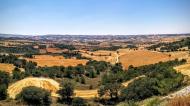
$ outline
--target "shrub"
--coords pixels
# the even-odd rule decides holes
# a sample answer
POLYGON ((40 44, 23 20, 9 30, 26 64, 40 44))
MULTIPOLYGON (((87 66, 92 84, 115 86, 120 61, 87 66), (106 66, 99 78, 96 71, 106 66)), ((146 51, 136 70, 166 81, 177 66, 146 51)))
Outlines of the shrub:
POLYGON ((9 73, 1 71, 0 72, 0 85, 2 84, 6 84, 4 85, 8 86, 10 79, 9 73))
POLYGON ((71 96, 75 95, 74 94, 74 86, 71 82, 67 81, 63 82, 62 82, 60 86, 61 86, 61 88, 58 92, 61 98, 58 98, 62 101, 64 101, 64 100, 68 103, 70 103, 71 99, 71 96))
POLYGON ((77 97, 75 98, 74 98, 72 102, 72 106, 87 106, 87 103, 86 102, 83 98, 77 97))
POLYGON ((81 83, 84 84, 86 83, 84 76, 81 76, 81 83))
POLYGON ((27 103, 29 105, 37 105, 50 106, 51 103, 50 92, 47 91, 41 88, 36 87, 32 86, 27 87, 23 88, 22 92, 21 93, 17 95, 17 99, 20 99, 27 103))
POLYGON ((7 86, 4 84, 0 84, 0 100, 5 100, 7 97, 7 86))
POLYGON ((16 67, 13 71, 12 74, 12 79, 15 80, 19 80, 24 78, 25 76, 23 71, 22 73, 20 69, 16 67))

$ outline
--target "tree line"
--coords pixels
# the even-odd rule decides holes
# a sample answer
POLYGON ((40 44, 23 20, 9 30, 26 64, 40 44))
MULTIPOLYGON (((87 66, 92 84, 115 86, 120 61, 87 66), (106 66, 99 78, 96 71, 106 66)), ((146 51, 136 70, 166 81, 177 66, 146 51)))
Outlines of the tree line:
POLYGON ((184 79, 184 75, 180 74, 182 73, 177 73, 173 68, 173 67, 178 65, 183 64, 187 61, 185 60, 176 60, 178 59, 166 62, 161 62, 154 64, 137 67, 130 66, 127 72, 122 71, 122 69, 116 65, 115 68, 115 72, 113 68, 109 73, 107 73, 102 77, 101 81, 101 85, 98 91, 98 93, 100 97, 98 101, 106 105, 114 105, 119 102, 124 101, 138 101, 154 96, 165 95, 177 89, 185 84, 186 83, 183 83, 184 79), (122 82, 131 80, 135 78, 138 77, 140 78, 137 79, 132 82, 126 87, 122 86, 122 82), (109 97, 109 99, 104 97, 107 96, 109 97), (144 75, 144 77, 140 77, 139 76, 141 76, 144 75))
POLYGON ((39 52, 39 50, 34 48, 33 49, 33 45, 22 45, 13 47, 0 46, 0 52, 3 53, 20 53, 22 54, 25 53, 23 54, 27 53, 34 54, 38 54, 39 52))
POLYGON ((160 48, 160 51, 165 51, 169 52, 174 51, 179 51, 179 49, 184 47, 188 47, 189 50, 190 48, 190 37, 183 39, 179 41, 171 42, 173 43, 161 43, 154 45, 153 45, 149 47, 146 48, 149 50, 156 50, 156 48, 160 48))

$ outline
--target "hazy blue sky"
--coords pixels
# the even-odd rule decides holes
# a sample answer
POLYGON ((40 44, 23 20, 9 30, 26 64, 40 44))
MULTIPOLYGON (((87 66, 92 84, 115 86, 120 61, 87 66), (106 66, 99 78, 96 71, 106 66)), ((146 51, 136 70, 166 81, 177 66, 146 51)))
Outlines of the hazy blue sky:
POLYGON ((190 0, 0 0, 0 33, 26 34, 145 34, 168 33, 185 33, 190 32, 190 0))

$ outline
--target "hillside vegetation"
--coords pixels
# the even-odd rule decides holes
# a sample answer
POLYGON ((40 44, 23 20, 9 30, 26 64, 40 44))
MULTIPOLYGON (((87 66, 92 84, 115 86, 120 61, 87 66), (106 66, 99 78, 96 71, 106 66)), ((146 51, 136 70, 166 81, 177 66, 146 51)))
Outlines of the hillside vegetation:
MULTIPOLYGON (((49 97, 47 92, 43 90, 50 92, 50 94, 55 95, 58 99, 57 103, 72 105, 70 104, 81 103, 87 104, 88 103, 85 99, 94 99, 94 103, 98 104, 109 105, 115 105, 121 102, 126 101, 130 101, 137 102, 155 96, 163 96, 168 94, 184 86, 185 85, 184 80, 185 76, 180 73, 177 73, 173 67, 186 63, 185 59, 177 60, 179 59, 147 65, 141 66, 139 67, 129 66, 128 70, 124 70, 124 69, 121 63, 111 64, 107 62, 103 61, 99 61, 91 60, 87 62, 83 65, 81 64, 74 66, 46 66, 40 67, 34 62, 24 60, 26 59, 21 59, 13 55, 0 55, 0 63, 5 63, 12 64, 16 67, 13 71, 13 76, 8 73, 0 71, 0 98, 3 100, 9 97, 14 98, 20 95, 24 96, 17 99, 23 100, 27 103, 24 94, 31 90, 29 93, 35 92, 42 91, 45 95, 39 95, 43 98, 49 97), (80 84, 82 86, 86 85, 89 79, 95 82, 91 82, 87 89, 76 89, 76 84, 80 84), (98 88, 93 88, 94 83, 98 84, 98 88), (95 81, 94 78, 100 78, 100 82, 95 81), (22 72, 18 68, 22 68, 26 71, 22 72), (32 86, 39 87, 34 89, 32 86), (37 78, 29 78, 31 77, 39 77, 37 78), (29 87, 27 90, 24 88, 29 87), (44 89, 37 89, 42 88, 44 89)), ((28 97, 28 99, 33 99, 30 97, 28 97)))
MULTIPOLYGON (((160 51, 165 51, 169 52, 174 51, 178 51, 182 48, 184 47, 188 47, 189 50, 190 46, 190 38, 188 37, 189 38, 182 39, 182 40, 170 43, 161 43, 154 45, 151 46, 146 49, 153 50, 157 50, 155 49, 160 48, 160 51)), ((185 50, 184 48, 183 50, 185 50)))

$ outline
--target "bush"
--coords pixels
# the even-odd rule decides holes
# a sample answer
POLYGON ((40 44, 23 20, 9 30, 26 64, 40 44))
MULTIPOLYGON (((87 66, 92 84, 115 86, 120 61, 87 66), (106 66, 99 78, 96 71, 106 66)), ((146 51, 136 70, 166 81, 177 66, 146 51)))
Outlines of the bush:
POLYGON ((27 58, 33 58, 33 55, 28 53, 23 55, 23 56, 27 58))
POLYGON ((72 102, 72 106, 87 106, 87 103, 86 102, 83 98, 77 97, 75 98, 74 98, 72 102))
POLYGON ((136 103, 133 101, 130 101, 126 102, 122 102, 116 105, 119 106, 138 106, 137 103, 136 103))
POLYGON ((134 82, 129 84, 127 88, 123 89, 121 92, 121 96, 122 100, 124 98, 126 100, 139 100, 147 98, 152 96, 156 94, 157 93, 155 89, 153 89, 154 85, 155 85, 157 80, 154 79, 142 78, 140 79, 139 79, 135 81, 134 82))
POLYGON ((122 96, 120 96, 125 98, 125 100, 142 100, 149 97, 156 95, 165 95, 172 91, 173 91, 180 87, 183 83, 184 76, 181 74, 176 72, 173 68, 167 67, 164 64, 163 66, 159 65, 158 67, 153 67, 156 69, 151 69, 151 71, 146 77, 142 78, 140 78, 134 81, 128 85, 128 87, 121 91, 122 96))
POLYGON ((1 71, 0 72, 0 85, 3 84, 5 84, 8 88, 8 86, 10 79, 9 73, 1 71))
POLYGON ((38 106, 36 105, 50 106, 51 103, 50 92, 47 91, 41 88, 36 87, 32 86, 28 86, 30 87, 23 88, 22 92, 21 93, 17 95, 17 99, 20 99, 27 103, 29 105, 34 105, 38 106))
POLYGON ((81 76, 81 84, 85 84, 86 82, 85 78, 83 77, 85 76, 81 76))
POLYGON ((16 67, 13 71, 12 74, 12 79, 15 80, 19 80, 24 78, 25 76, 23 71, 22 73, 20 69, 16 67))
POLYGON ((4 84, 0 84, 0 100, 5 100, 7 97, 7 86, 4 84))
POLYGON ((71 96, 75 95, 74 94, 74 86, 71 82, 67 81, 63 82, 62 82, 60 86, 61 86, 61 88, 58 92, 61 98, 58 98, 62 101, 67 101, 65 102, 70 103, 71 99, 71 96))

